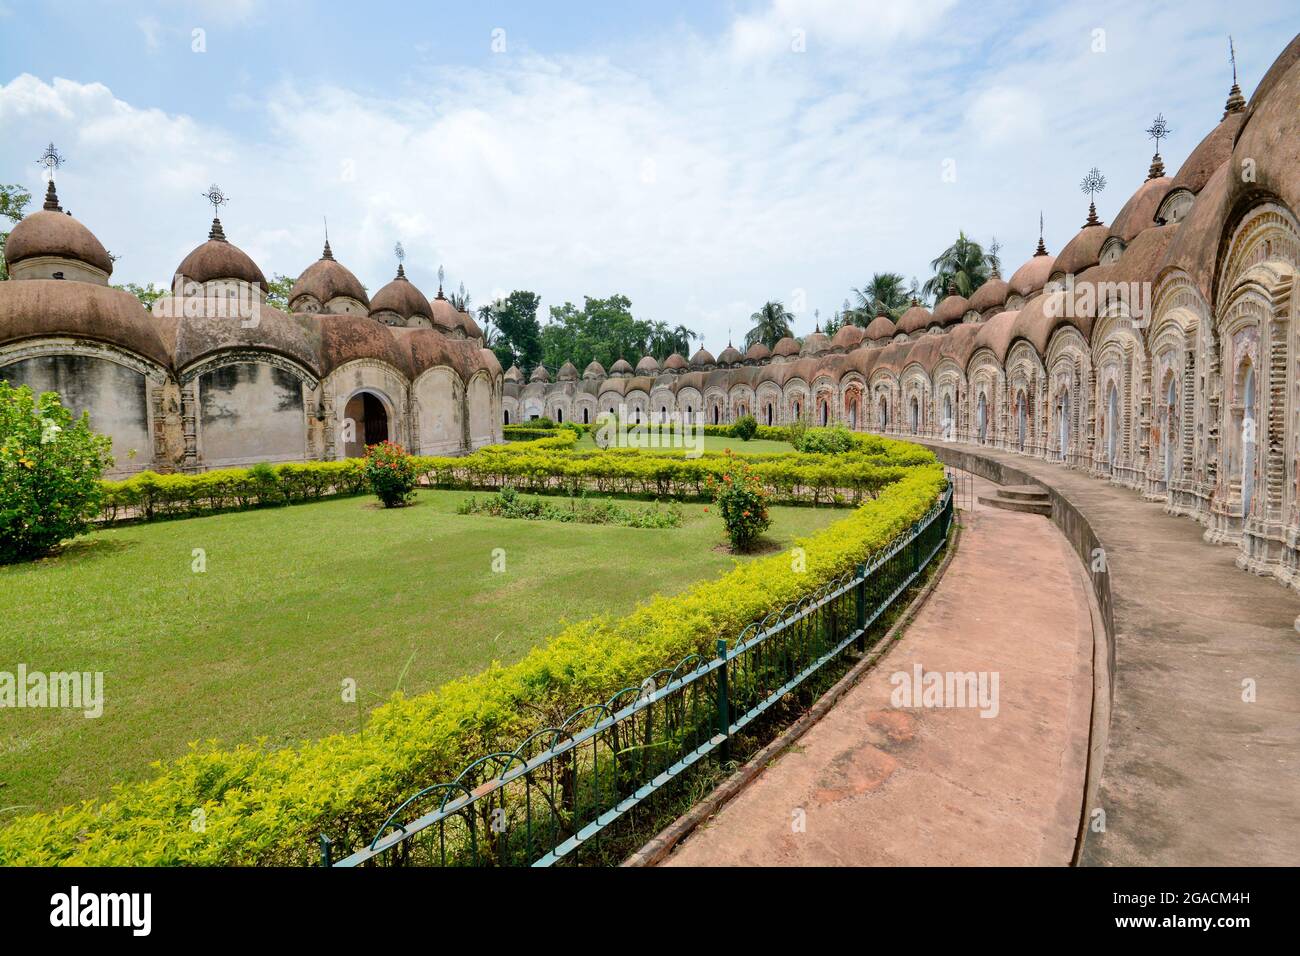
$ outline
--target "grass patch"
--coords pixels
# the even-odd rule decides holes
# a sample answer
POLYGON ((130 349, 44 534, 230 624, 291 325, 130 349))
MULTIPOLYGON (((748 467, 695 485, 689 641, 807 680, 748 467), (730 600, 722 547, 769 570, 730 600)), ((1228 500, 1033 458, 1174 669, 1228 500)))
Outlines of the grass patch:
MULTIPOLYGON (((677 591, 732 567, 738 559, 712 550, 723 535, 720 521, 697 504, 685 504, 682 528, 664 530, 524 521, 455 514, 466 493, 424 490, 413 508, 385 510, 366 497, 109 529, 94 533, 50 560, 0 568, 0 669, 104 671, 105 711, 97 721, 69 711, 11 710, 0 716, 0 807, 17 807, 4 817, 105 795, 113 782, 151 777, 150 762, 181 756, 188 741, 216 738, 230 744, 261 737, 283 744, 357 728, 357 707, 342 700, 342 680, 355 679, 366 711, 400 686, 417 694, 498 660, 509 664, 559 630, 561 621, 627 613, 641 598, 677 591), (505 549, 506 573, 491 572, 493 548, 505 549), (196 547, 206 553, 206 573, 191 571, 196 547)), ((780 546, 844 517, 836 510, 775 506, 769 538, 780 546)))

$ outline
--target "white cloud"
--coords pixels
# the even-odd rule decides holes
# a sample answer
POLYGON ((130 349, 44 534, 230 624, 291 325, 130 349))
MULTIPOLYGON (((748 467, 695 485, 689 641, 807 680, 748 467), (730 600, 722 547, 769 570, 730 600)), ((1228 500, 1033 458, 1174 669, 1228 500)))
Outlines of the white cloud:
MULTIPOLYGON (((876 270, 925 277, 928 263, 958 232, 1002 238, 1008 272, 1031 254, 1044 208, 1053 252, 1075 233, 1087 209, 1074 186, 1088 165, 1100 164, 1113 186, 1100 205, 1108 219, 1143 178, 1150 151, 1141 130, 1161 108, 1179 136, 1164 151, 1172 169, 1218 118, 1227 84, 1219 70, 1204 66, 1215 14, 1201 9, 1174 19, 1116 4, 1105 12, 1060 10, 1006 29, 1007 11, 951 11, 943 4, 778 3, 715 37, 682 34, 597 56, 531 54, 513 40, 510 57, 489 57, 482 66, 401 77, 400 93, 377 95, 289 78, 268 89, 241 85, 240 125, 225 126, 128 102, 102 84, 20 75, 0 89, 0 177, 41 188, 35 156, 53 138, 70 160, 59 176, 60 197, 119 256, 118 280, 165 282, 184 254, 206 236, 209 212, 198 194, 214 180, 233 197, 223 214, 227 234, 270 272, 296 275, 321 253, 322 216, 328 215, 333 250, 373 291, 392 277, 394 241, 406 246, 408 274, 432 295, 439 263, 481 303, 506 289, 533 289, 547 305, 622 291, 644 317, 697 327, 715 354, 765 300, 807 289, 807 309, 796 329, 809 332, 815 307, 826 317, 876 270), (808 54, 757 61, 753 55, 797 20, 810 32, 808 54), (1086 41, 1099 16, 1107 24, 1110 53, 1088 54, 1086 41), (957 182, 944 182, 941 163, 954 160, 957 182), (1163 43, 1145 43, 1161 23, 1163 43)), ((1265 50, 1264 28, 1238 22, 1239 39, 1265 50)))

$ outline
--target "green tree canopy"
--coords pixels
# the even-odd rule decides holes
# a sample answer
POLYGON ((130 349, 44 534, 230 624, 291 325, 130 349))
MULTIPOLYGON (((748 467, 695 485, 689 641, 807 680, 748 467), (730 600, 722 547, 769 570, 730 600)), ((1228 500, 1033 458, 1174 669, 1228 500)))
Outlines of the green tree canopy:
POLYGON ((537 315, 541 297, 531 291, 515 290, 506 297, 481 307, 479 311, 480 323, 484 329, 486 337, 503 368, 507 369, 513 364, 527 372, 541 360, 542 348, 539 323, 537 315))
POLYGON ((935 274, 923 285, 923 292, 937 303, 949 294, 950 287, 955 288, 957 294, 968 298, 1001 267, 997 255, 996 244, 988 251, 961 231, 956 241, 930 263, 935 274))
POLYGON ((896 321, 910 305, 913 295, 917 293, 915 280, 910 288, 901 274, 890 272, 876 272, 864 287, 852 289, 859 305, 853 311, 853 320, 862 327, 868 325, 875 316, 883 314, 896 321))
MULTIPOLYGON (((31 193, 19 185, 0 184, 0 216, 14 224, 18 223, 24 216, 26 207, 31 201, 31 193)), ((3 257, 5 244, 9 234, 9 230, 0 231, 0 281, 8 279, 7 265, 3 257)))
POLYGON ((760 342, 772 349, 781 338, 793 336, 792 325, 794 318, 779 301, 768 301, 750 317, 752 326, 746 334, 744 342, 746 349, 760 342))
POLYGON ((633 316, 630 299, 617 293, 606 298, 585 297, 581 309, 570 302, 550 307, 550 319, 541 331, 543 364, 554 371, 566 361, 571 361, 582 371, 593 359, 608 368, 621 357, 634 364, 644 355, 651 355, 661 363, 674 352, 689 358, 691 342, 700 337, 684 325, 670 326, 666 322, 639 320, 633 316))

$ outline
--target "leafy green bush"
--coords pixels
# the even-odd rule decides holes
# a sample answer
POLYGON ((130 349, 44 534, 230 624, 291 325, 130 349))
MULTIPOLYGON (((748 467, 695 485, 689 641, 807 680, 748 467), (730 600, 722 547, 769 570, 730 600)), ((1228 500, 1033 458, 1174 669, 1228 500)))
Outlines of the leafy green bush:
POLYGON ((372 492, 378 497, 385 508, 402 507, 413 500, 417 474, 413 460, 401 445, 386 440, 378 444, 366 446, 365 471, 372 492))
POLYGON ((684 518, 683 510, 678 502, 670 502, 667 508, 661 508, 658 502, 649 507, 637 507, 624 505, 611 500, 591 501, 584 497, 563 502, 548 501, 539 497, 522 497, 514 486, 506 486, 497 494, 481 499, 473 496, 462 501, 457 508, 458 514, 486 514, 499 517, 533 520, 548 520, 573 523, 615 525, 639 528, 676 528, 682 525, 684 518))
POLYGON ((854 446, 854 433, 841 426, 805 429, 798 436, 798 443, 794 446, 800 451, 812 454, 840 454, 850 451, 854 446))
POLYGON ((0 564, 28 559, 48 553, 64 541, 84 533, 100 510, 103 491, 100 481, 104 469, 112 464, 110 439, 92 432, 86 413, 75 419, 53 391, 35 397, 28 386, 14 388, 0 380, 0 564))
MULTIPOLYGON (((845 518, 798 542, 806 557, 803 574, 793 570, 787 553, 758 558, 674 596, 652 598, 621 619, 600 618, 571 625, 509 667, 496 666, 412 698, 397 695, 370 715, 364 734, 334 735, 291 748, 271 749, 262 743, 223 750, 215 744, 196 745, 189 754, 163 767, 156 779, 118 786, 109 800, 20 817, 0 830, 0 865, 238 865, 307 864, 315 861, 317 835, 328 834, 341 852, 367 843, 397 803, 433 782, 451 780, 482 753, 512 750, 554 714, 567 714, 594 700, 601 700, 692 653, 710 654, 718 636, 729 636, 871 558, 927 513, 945 484, 943 469, 929 456, 845 518), (203 809, 206 826, 199 832, 190 826, 195 809, 203 809)), ((902 457, 908 446, 892 443, 902 457)))
POLYGON ((752 415, 744 415, 737 419, 731 426, 731 435, 743 441, 748 442, 756 436, 758 430, 758 426, 757 422, 752 415))
POLYGON ((768 494, 755 471, 743 460, 729 454, 721 474, 716 477, 710 475, 709 484, 733 551, 743 552, 751 549, 759 537, 771 525, 767 504, 768 494))

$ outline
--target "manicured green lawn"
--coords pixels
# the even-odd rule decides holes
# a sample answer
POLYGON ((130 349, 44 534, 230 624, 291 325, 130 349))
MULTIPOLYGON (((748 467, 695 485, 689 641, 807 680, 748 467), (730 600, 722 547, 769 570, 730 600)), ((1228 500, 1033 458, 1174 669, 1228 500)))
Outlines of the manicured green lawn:
MULTIPOLYGON (((748 442, 735 438, 709 435, 704 437, 704 451, 721 451, 728 448, 737 453, 755 454, 766 453, 789 453, 795 450, 793 446, 787 442, 758 439, 752 439, 748 442)), ((647 447, 646 451, 678 454, 686 454, 688 449, 671 445, 671 438, 665 437, 663 446, 659 448, 647 447)), ((592 433, 588 433, 580 437, 575 446, 575 450, 588 451, 597 449, 592 433)))
MULTIPOLYGON (((496 661, 511 662, 560 629, 561 622, 605 613, 619 615, 653 593, 672 593, 730 567, 736 559, 718 550, 722 523, 700 505, 685 505, 686 524, 680 529, 652 530, 456 515, 460 492, 424 491, 413 508, 385 511, 365 497, 105 530, 82 540, 59 556, 27 565, 0 567, 0 671, 103 671, 105 712, 96 720, 68 710, 0 709, 0 817, 108 795, 111 783, 150 776, 149 762, 181 755, 188 741, 215 738, 231 745, 264 736, 276 745, 358 727, 358 707, 342 702, 343 680, 355 679, 366 710, 400 687, 415 694, 496 661), (492 572, 493 549, 504 549, 506 572, 492 572), (193 572, 194 548, 206 552, 206 573, 193 572)), ((783 546, 840 516, 831 509, 774 508, 770 538, 783 546)))

